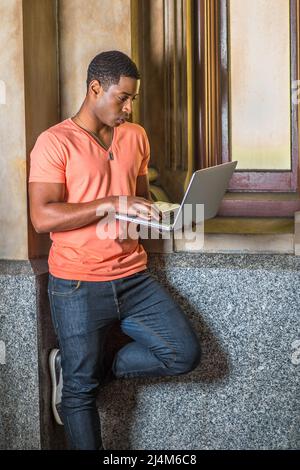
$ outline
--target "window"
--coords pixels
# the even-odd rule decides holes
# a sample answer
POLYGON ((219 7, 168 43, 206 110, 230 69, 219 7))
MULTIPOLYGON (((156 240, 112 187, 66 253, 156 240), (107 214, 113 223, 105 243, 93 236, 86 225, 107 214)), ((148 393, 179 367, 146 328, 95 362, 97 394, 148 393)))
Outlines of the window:
POLYGON ((296 107, 292 103, 292 86, 296 76, 296 2, 284 0, 229 0, 221 18, 222 27, 227 29, 226 40, 228 84, 227 94, 228 112, 228 152, 233 160, 238 160, 237 170, 231 183, 231 189, 240 190, 291 192, 297 190, 298 142, 296 107), (223 14, 226 13, 226 22, 223 14))

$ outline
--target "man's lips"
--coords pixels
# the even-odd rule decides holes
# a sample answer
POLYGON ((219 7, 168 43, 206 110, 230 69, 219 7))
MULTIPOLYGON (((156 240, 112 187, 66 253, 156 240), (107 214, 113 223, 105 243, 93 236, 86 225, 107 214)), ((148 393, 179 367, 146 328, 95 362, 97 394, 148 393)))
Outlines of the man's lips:
POLYGON ((127 118, 118 118, 117 120, 116 118, 116 123, 121 124, 125 123, 126 119, 127 118))

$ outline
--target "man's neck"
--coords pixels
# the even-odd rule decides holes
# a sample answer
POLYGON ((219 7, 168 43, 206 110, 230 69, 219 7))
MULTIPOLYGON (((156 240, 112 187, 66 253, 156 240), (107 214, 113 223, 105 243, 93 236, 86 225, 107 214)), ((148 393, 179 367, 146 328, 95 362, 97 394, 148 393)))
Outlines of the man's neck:
POLYGON ((105 124, 99 122, 89 110, 83 104, 77 114, 72 118, 79 126, 83 128, 90 133, 98 137, 105 145, 105 146, 109 147, 111 143, 113 135, 113 129, 105 124))
POLYGON ((86 105, 85 102, 84 102, 79 110, 74 117, 78 117, 82 123, 86 124, 85 125, 89 130, 97 135, 100 135, 110 133, 110 127, 100 121, 95 116, 91 111, 86 105))

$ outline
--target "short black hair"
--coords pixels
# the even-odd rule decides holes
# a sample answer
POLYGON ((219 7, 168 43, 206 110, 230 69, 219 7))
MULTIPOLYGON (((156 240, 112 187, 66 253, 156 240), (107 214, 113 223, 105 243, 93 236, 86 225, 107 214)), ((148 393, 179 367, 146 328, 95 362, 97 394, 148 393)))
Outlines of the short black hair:
POLYGON ((105 91, 113 84, 118 84, 121 76, 122 76, 140 79, 140 74, 135 63, 125 54, 119 51, 108 51, 100 53, 93 58, 88 67, 87 76, 87 89, 92 80, 98 80, 105 91))

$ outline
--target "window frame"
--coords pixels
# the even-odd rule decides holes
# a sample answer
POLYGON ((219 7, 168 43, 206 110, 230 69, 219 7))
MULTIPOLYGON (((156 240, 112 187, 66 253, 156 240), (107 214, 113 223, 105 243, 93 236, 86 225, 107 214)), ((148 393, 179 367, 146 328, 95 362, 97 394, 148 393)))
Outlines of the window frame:
MULTIPOLYGON (((298 106, 292 103, 292 83, 297 80, 298 72, 298 55, 299 53, 297 43, 299 26, 297 23, 297 4, 298 0, 289 0, 290 4, 290 73, 290 83, 291 123, 291 170, 275 170, 271 171, 255 170, 236 170, 229 185, 229 190, 233 192, 241 192, 245 191, 252 192, 296 192, 299 186, 298 177, 299 155, 298 107, 298 106)), ((228 35, 230 17, 229 0, 220 0, 220 57, 221 103, 221 149, 222 155, 221 159, 223 163, 230 161, 231 157, 230 120, 230 74, 229 33, 228 35)))

